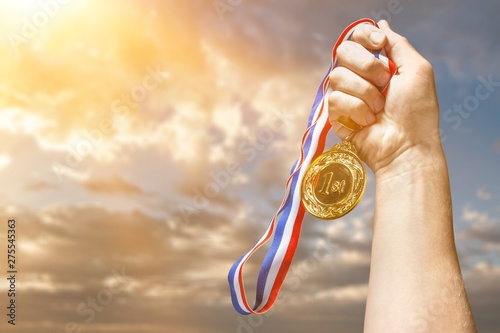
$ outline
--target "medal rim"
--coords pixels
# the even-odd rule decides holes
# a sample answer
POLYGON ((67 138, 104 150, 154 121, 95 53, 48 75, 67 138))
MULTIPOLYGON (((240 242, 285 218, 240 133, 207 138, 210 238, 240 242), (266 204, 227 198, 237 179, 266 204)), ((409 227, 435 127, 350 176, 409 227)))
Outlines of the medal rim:
MULTIPOLYGON (((351 144, 349 142, 346 149, 346 141, 336 145, 330 150, 319 155, 309 166, 303 176, 301 187, 301 202, 310 214, 322 220, 330 220, 337 219, 344 216, 353 210, 361 200, 364 194, 366 187, 366 170, 362 162, 355 152, 355 147, 351 144), (345 211, 332 217, 318 214, 316 212, 312 212, 308 207, 310 203, 306 203, 304 199, 306 191, 307 181, 306 183, 307 176, 315 166, 321 162, 325 155, 336 154, 342 154, 342 153, 350 155, 359 165, 363 175, 362 185, 360 186, 359 193, 355 199, 345 211), (348 148, 353 147, 353 151, 348 148)), ((345 200, 347 200, 351 197, 356 195, 356 192, 353 188, 345 200)), ((320 206, 329 206, 322 203, 314 196, 315 201, 319 203, 320 206)), ((346 166, 349 170, 353 178, 351 167, 346 166)), ((346 164, 338 163, 344 165, 346 164)))

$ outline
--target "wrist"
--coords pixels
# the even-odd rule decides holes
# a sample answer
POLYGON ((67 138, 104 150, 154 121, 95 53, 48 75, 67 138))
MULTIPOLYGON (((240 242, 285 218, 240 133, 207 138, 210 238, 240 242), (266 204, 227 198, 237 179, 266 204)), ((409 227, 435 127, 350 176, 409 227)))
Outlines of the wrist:
POLYGON ((428 174, 434 174, 439 170, 447 170, 445 157, 442 148, 441 141, 437 142, 424 142, 410 146, 403 150, 389 163, 381 167, 375 172, 375 176, 377 184, 383 182, 394 180, 399 182, 405 179, 409 181, 416 179, 420 180, 425 179, 431 179, 435 177, 427 177, 428 174))

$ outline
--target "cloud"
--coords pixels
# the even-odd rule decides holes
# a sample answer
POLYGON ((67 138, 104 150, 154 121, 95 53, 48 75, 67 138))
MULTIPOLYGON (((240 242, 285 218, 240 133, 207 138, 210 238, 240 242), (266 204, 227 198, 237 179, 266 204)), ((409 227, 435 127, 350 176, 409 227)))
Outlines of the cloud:
POLYGON ((492 197, 491 193, 487 191, 484 187, 481 187, 476 190, 476 195, 478 199, 482 200, 487 201, 492 199, 492 197))
MULTIPOLYGON (((243 319, 253 331, 328 332, 335 330, 348 333, 361 331, 369 272, 373 197, 343 219, 325 223, 306 215, 299 246, 275 312, 269 316, 238 317, 230 304, 226 275, 231 264, 258 240, 282 199, 286 177, 299 152, 299 143, 316 89, 329 64, 332 44, 347 23, 387 7, 387 0, 368 5, 356 0, 337 6, 326 0, 283 3, 276 1, 244 1, 220 21, 210 1, 148 1, 122 4, 74 0, 30 43, 23 46, 16 60, 7 42, 2 45, 0 97, 0 153, 6 166, 0 170, 2 214, 18 217, 23 293, 30 302, 23 305, 19 332, 60 332, 69 320, 78 323, 83 330, 95 332, 236 332, 243 319), (80 304, 97 297, 113 283, 114 270, 127 275, 126 287, 88 323, 75 311, 80 304), (147 90, 140 102, 129 98, 139 91, 151 69, 162 78, 156 89, 147 90), (54 162, 65 166, 67 173, 59 178, 53 171, 54 162), (207 195, 205 188, 214 182, 218 187, 215 195, 207 195), (239 166, 236 172, 225 178, 230 162, 239 166), (118 103, 125 114, 115 113, 113 104, 118 103), (102 131, 103 120, 112 123, 108 131, 102 131), (81 155, 76 165, 67 164, 77 154, 81 155), (191 207, 192 214, 184 215, 183 207, 191 207), (313 256, 322 243, 321 256, 313 256)), ((494 1, 487 1, 484 7, 469 7, 457 12, 444 2, 433 2, 432 7, 405 3, 403 13, 394 16, 394 27, 407 36, 432 62, 445 62, 454 78, 475 78, 476 73, 487 73, 498 51, 490 40, 496 40, 498 29, 476 14, 485 9, 495 18, 494 1), (472 46, 474 53, 460 52, 472 46)), ((495 320, 492 314, 498 301, 497 267, 485 261, 497 254, 499 217, 466 206, 461 215, 466 224, 459 234, 465 247, 478 242, 477 248, 467 248, 461 257, 467 263, 466 278, 472 289, 470 295, 486 333, 492 332, 495 320)), ((265 250, 260 250, 248 263, 244 273, 250 299, 265 250)), ((484 199, 492 194, 480 187, 476 195, 484 199)), ((5 10, 8 22, 22 19, 5 10)))
POLYGON ((491 262, 497 265, 500 264, 497 259, 500 252, 500 219, 496 211, 490 212, 473 208, 469 205, 465 205, 462 209, 461 222, 456 224, 456 242, 462 270, 466 274, 475 269, 479 262, 491 262))
POLYGON ((499 56, 499 50, 492 42, 499 31, 499 25, 494 21, 485 20, 484 10, 489 13, 498 13, 498 4, 493 0, 484 1, 484 7, 479 11, 468 1, 462 0, 454 4, 461 6, 462 10, 458 10, 447 2, 433 2, 431 6, 418 6, 414 3, 405 4, 402 12, 394 17, 393 27, 398 28, 400 34, 406 35, 418 50, 430 61, 434 64, 444 63, 454 79, 475 81, 478 75, 485 75, 496 72, 494 59, 499 56), (447 25, 447 29, 435 29, 436 24, 441 25, 444 21, 447 25), (424 40, 418 36, 428 36, 424 40), (471 50, 481 50, 476 52, 471 50))
POLYGON ((116 175, 115 175, 108 179, 87 180, 82 184, 87 190, 98 193, 109 195, 121 194, 122 195, 134 195, 143 194, 142 189, 138 186, 131 183, 116 175))
POLYGON ((114 273, 124 271, 128 278, 127 288, 115 296, 115 300, 93 324, 120 323, 128 320, 135 321, 146 316, 148 322, 168 324, 170 316, 178 315, 175 310, 164 312, 166 302, 177 301, 181 308, 215 297, 227 300, 225 275, 230 262, 227 258, 232 257, 233 253, 227 250, 227 245, 234 246, 224 236, 229 230, 224 231, 217 218, 206 215, 203 219, 176 231, 170 230, 162 220, 137 211, 126 213, 112 212, 98 206, 83 205, 76 207, 53 206, 38 212, 18 211, 15 218, 23 223, 19 257, 23 257, 23 276, 24 293, 31 301, 23 311, 31 322, 44 321, 50 324, 52 329, 64 329, 65 321, 75 321, 83 324, 85 316, 76 315, 75 309, 89 297, 96 297, 101 289, 108 288, 114 273), (152 312, 149 306, 132 306, 137 295, 143 304, 164 304, 152 312), (178 246, 179 242, 184 242, 187 246, 178 246), (195 238, 199 239, 195 244, 191 241, 195 238))
POLYGON ((465 283, 468 295, 478 330, 478 331, 495 333, 498 328, 497 320, 498 314, 498 298, 500 294, 500 284, 497 282, 500 281, 500 267, 491 264, 487 262, 479 262, 471 271, 464 276, 465 283))
POLYGON ((464 239, 475 239, 481 241, 479 242, 498 244, 500 243, 500 219, 497 217, 492 217, 487 213, 482 212, 473 209, 467 206, 465 206, 462 211, 462 219, 467 222, 469 222, 469 226, 459 235, 464 239))
MULTIPOLYGON (((109 210, 99 205, 81 204, 76 206, 55 205, 36 211, 17 209, 16 218, 23 221, 21 251, 19 255, 23 257, 24 294, 31 300, 23 311, 29 320, 23 333, 39 323, 45 332, 63 330, 66 322, 74 321, 84 329, 95 331, 120 329, 127 332, 123 325, 130 323, 129 331, 137 328, 140 322, 149 331, 178 327, 187 332, 194 331, 206 323, 201 318, 213 323, 206 331, 234 330, 240 324, 229 302, 226 277, 229 268, 236 259, 250 248, 264 230, 258 224, 250 223, 250 211, 242 215, 234 214, 238 209, 209 209, 193 216, 191 221, 174 229, 170 228, 163 218, 156 217, 139 210, 124 212, 109 210), (89 323, 84 322, 88 315, 79 315, 75 310, 89 298, 95 298, 113 283, 113 275, 123 270, 127 278, 124 290, 114 294, 111 302, 89 323), (208 311, 217 317, 210 319, 203 315, 208 311), (176 307, 167 306, 174 302, 176 307)), ((306 225, 300 248, 288 277, 283 293, 288 301, 276 307, 281 310, 266 320, 266 327, 274 327, 291 313, 298 312, 306 304, 320 321, 330 321, 331 325, 356 325, 363 312, 369 268, 366 258, 367 250, 355 244, 367 241, 355 235, 365 231, 369 223, 354 219, 340 227, 337 232, 323 233, 318 237, 314 224, 306 225), (321 313, 326 305, 339 313, 350 311, 352 317, 343 324, 331 322, 330 313, 321 313), (339 246, 332 239, 352 239, 352 246, 345 245, 339 246)), ((246 281, 251 292, 264 250, 248 263, 245 271, 246 281)), ((172 210, 176 203, 169 203, 172 210)))
POLYGON ((41 180, 37 180, 27 184, 25 187, 26 190, 31 191, 37 191, 52 190, 60 188, 56 183, 49 182, 41 180))

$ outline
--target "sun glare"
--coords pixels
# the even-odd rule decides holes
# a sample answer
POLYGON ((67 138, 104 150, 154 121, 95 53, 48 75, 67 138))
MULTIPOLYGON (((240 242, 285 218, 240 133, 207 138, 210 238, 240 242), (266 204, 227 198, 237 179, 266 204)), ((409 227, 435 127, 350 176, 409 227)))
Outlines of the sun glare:
POLYGON ((38 9, 40 5, 38 0, 5 0, 0 3, 0 7, 5 14, 7 12, 16 15, 24 15, 29 14, 38 9))
POLYGON ((5 154, 0 154, 0 170, 6 167, 11 163, 11 159, 9 155, 5 154))

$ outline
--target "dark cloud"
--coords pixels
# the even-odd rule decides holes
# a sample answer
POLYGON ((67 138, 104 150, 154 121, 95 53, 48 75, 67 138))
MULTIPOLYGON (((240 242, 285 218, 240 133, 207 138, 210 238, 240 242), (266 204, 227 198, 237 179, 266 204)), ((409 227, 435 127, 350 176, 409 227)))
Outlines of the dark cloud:
POLYGON ((161 220, 137 211, 126 213, 110 212, 103 208, 83 205, 78 207, 54 207, 35 214, 28 211, 16 213, 16 219, 22 222, 18 231, 23 236, 20 245, 25 289, 23 293, 30 302, 25 304, 23 311, 30 322, 45 322, 52 329, 63 330, 66 321, 83 322, 84 316, 76 314, 75 309, 89 297, 96 297, 104 289, 109 289, 115 275, 126 275, 126 286, 116 295, 112 305, 106 306, 106 311, 96 317, 94 323, 110 323, 110 327, 124 322, 137 323, 147 322, 165 325, 178 317, 176 308, 168 309, 168 304, 178 298, 182 300, 186 296, 180 308, 191 306, 191 302, 198 302, 198 293, 216 293, 219 299, 226 271, 215 281, 203 277, 203 271, 215 271, 206 266, 225 262, 221 255, 227 252, 223 244, 217 245, 208 233, 204 233, 200 230, 218 230, 211 224, 195 226, 200 235, 195 243, 188 227, 172 230, 161 220), (204 247, 209 251, 199 251, 204 247))
MULTIPOLYGON (((163 220, 148 215, 140 211, 114 212, 98 206, 82 205, 78 206, 55 206, 38 212, 18 211, 15 217, 22 222, 18 232, 23 236, 20 244, 25 288, 22 295, 31 301, 23 304, 23 311, 27 319, 19 328, 26 327, 20 332, 27 332, 38 323, 42 332, 62 330, 67 322, 76 322, 84 329, 100 332, 106 330, 129 331, 122 326, 127 323, 136 328, 144 324, 148 332, 156 332, 160 327, 179 328, 187 332, 196 330, 210 322, 212 326, 207 328, 207 332, 216 332, 219 328, 233 329, 239 325, 236 314, 229 305, 226 275, 231 264, 251 246, 251 242, 257 240, 262 230, 248 224, 235 225, 223 214, 205 212, 193 218, 192 223, 172 229, 163 220), (76 313, 76 309, 91 298, 101 297, 116 281, 116 274, 126 276, 125 288, 114 294, 111 302, 89 323, 84 322, 90 316, 76 313), (210 319, 203 320, 211 312, 210 319)), ((303 278, 301 289, 287 292, 289 298, 298 302, 312 291, 352 285, 362 281, 354 275, 367 275, 366 266, 360 267, 360 273, 354 273, 359 268, 339 267, 341 262, 323 263, 306 277, 300 270, 305 261, 311 257, 311 252, 294 262, 296 269, 289 274, 303 278)), ((247 283, 253 286, 263 253, 246 266, 247 283)), ((271 329, 283 324, 285 313, 268 320, 264 327, 271 329)), ((352 304, 347 300, 339 302, 336 308, 340 311, 348 312, 352 304)), ((326 330, 328 318, 316 314, 309 319, 304 318, 304 322, 324 321, 326 330)), ((302 244, 316 243, 305 237, 302 244)), ((362 304, 354 300, 357 309, 362 310, 362 304)), ((354 315, 348 322, 356 322, 354 315)))
POLYGON ((498 296, 500 293, 500 284, 497 282, 500 281, 500 270, 498 266, 493 266, 486 262, 484 262, 479 264, 470 272, 465 276, 465 282, 467 289, 468 295, 479 333, 480 332, 494 333, 498 331, 498 312, 499 308, 498 301, 498 296))

